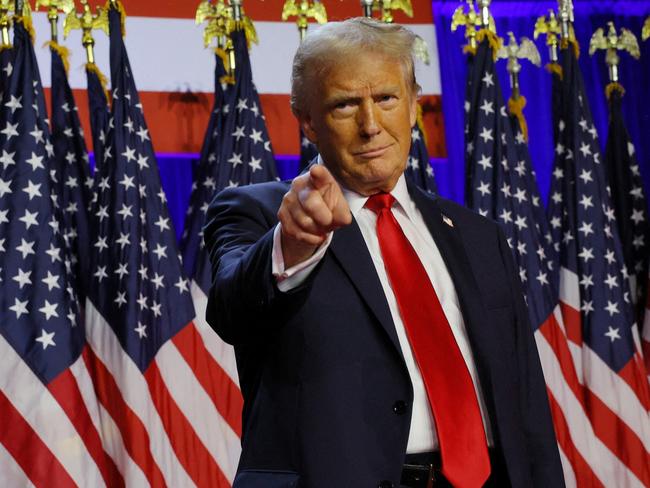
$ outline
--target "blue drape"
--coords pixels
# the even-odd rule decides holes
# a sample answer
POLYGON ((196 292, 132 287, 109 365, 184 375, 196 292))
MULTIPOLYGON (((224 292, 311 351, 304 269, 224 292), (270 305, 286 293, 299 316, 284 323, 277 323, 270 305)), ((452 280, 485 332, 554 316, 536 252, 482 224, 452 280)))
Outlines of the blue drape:
MULTIPOLYGON (((650 1, 586 1, 574 0, 575 26, 576 36, 581 48, 580 64, 601 146, 604 150, 607 133, 607 108, 604 89, 609 80, 602 50, 592 57, 588 53, 589 41, 596 28, 606 27, 606 22, 614 21, 618 29, 625 27, 638 37, 641 49, 641 61, 634 60, 627 54, 621 54, 621 82, 627 91, 623 101, 623 111, 632 140, 636 146, 637 154, 646 188, 650 188, 650 69, 650 40, 641 42, 642 24, 650 13, 650 1)), ((465 39, 460 31, 452 33, 450 28, 453 11, 462 3, 458 1, 434 0, 432 4, 438 43, 442 89, 442 98, 448 158, 448 186, 439 185, 441 193, 459 202, 464 199, 464 144, 463 137, 464 115, 463 108, 466 74, 466 58, 460 51, 465 39)), ((524 61, 520 78, 521 90, 528 102, 525 113, 529 126, 531 152, 541 193, 545 200, 549 189, 554 146, 551 119, 551 78, 549 73, 524 61)), ((522 36, 532 38, 536 18, 557 7, 556 1, 517 1, 495 0, 490 7, 500 36, 505 37, 510 30, 518 39, 522 36)), ((510 95, 505 61, 499 63, 498 74, 506 97, 510 95)), ((548 62, 548 51, 543 38, 536 41, 544 63, 548 62)))

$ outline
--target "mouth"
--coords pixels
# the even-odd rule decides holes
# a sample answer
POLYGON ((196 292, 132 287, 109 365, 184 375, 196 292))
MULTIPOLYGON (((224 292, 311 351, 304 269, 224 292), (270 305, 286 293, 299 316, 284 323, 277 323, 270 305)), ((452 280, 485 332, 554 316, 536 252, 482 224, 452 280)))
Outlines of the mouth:
POLYGON ((359 157, 365 159, 372 159, 383 156, 391 146, 390 144, 388 145, 356 152, 352 153, 355 157, 359 157))

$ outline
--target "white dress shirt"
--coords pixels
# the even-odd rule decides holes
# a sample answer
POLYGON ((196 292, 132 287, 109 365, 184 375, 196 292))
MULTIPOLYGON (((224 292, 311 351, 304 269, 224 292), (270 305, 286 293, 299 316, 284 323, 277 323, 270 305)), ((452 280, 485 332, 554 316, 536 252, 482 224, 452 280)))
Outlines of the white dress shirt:
MULTIPOLYGON (((457 295, 450 275, 439 251, 419 211, 409 195, 403 174, 391 193, 396 202, 392 209, 394 216, 420 259, 435 290, 472 379, 477 396, 488 444, 493 446, 493 439, 485 404, 457 295)), ((367 197, 342 188, 352 214, 360 229, 374 264, 388 303, 406 365, 412 382, 414 395, 407 453, 415 453, 439 450, 435 425, 421 373, 414 358, 394 293, 386 272, 376 232, 376 213, 364 207, 367 197)), ((274 231, 272 272, 278 281, 280 291, 287 291, 299 285, 308 277, 325 253, 331 241, 333 232, 329 234, 327 239, 310 259, 285 270, 281 247, 280 223, 274 231)))

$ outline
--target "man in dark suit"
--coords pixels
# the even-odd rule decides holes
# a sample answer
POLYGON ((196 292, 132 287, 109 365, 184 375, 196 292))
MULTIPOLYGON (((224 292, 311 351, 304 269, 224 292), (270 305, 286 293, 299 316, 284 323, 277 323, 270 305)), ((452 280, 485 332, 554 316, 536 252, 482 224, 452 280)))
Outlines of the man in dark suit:
POLYGON ((319 147, 320 159, 295 180, 221 191, 210 207, 205 237, 211 256, 214 278, 206 318, 223 339, 235 346, 244 400, 242 454, 234 487, 367 488, 453 486, 563 487, 564 483, 540 365, 510 249, 497 225, 451 202, 424 193, 405 180, 404 174, 416 112, 417 85, 411 57, 414 35, 400 26, 383 24, 366 19, 328 24, 306 38, 295 55, 292 78, 292 107, 306 136, 319 147))

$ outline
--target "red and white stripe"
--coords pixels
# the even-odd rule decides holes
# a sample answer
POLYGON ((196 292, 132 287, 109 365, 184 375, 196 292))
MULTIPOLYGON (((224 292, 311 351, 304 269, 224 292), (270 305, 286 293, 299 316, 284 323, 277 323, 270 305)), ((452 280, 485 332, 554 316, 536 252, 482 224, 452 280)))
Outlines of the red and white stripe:
POLYGON ((124 481, 115 464, 103 448, 97 428, 97 409, 94 394, 88 390, 88 385, 77 381, 75 373, 82 374, 83 366, 81 358, 46 386, 33 372, 11 346, 0 335, 0 370, 11 373, 0 376, 0 444, 3 448, 0 458, 1 471, 9 477, 8 483, 1 483, 2 486, 24 486, 20 479, 27 478, 34 486, 124 486, 124 481), (7 473, 17 474, 15 478, 7 473))
MULTIPOLYGON (((203 48, 203 26, 197 26, 193 20, 198 2, 177 2, 154 0, 139 0, 135 2, 124 2, 127 13, 125 41, 147 119, 152 141, 157 152, 199 153, 211 108, 214 83, 214 56, 211 50, 203 48)), ((300 42, 295 22, 280 22, 284 0, 244 0, 244 10, 254 21, 260 43, 253 46, 250 53, 254 80, 259 92, 273 148, 276 154, 299 154, 298 127, 289 106, 291 60, 300 42)), ((395 20, 405 24, 426 41, 431 58, 430 67, 418 62, 415 71, 422 90, 422 99, 429 152, 432 157, 445 157, 444 138, 440 99, 441 87, 435 32, 430 1, 412 0, 415 17, 411 19, 398 12, 395 20)), ((71 51, 69 76, 86 135, 90 135, 86 94, 85 55, 79 31, 73 31, 63 42, 71 51)), ((362 15, 359 2, 324 0, 329 19, 336 20, 362 15)), ((98 67, 110 78, 108 36, 97 31, 95 51, 98 67)), ((40 46, 49 39, 50 29, 45 12, 33 14, 37 38, 34 46, 40 46)), ((44 85, 50 87, 50 55, 48 49, 35 49, 44 85)), ((105 4, 102 0, 90 4, 105 4)), ((309 29, 318 28, 313 23, 309 29)), ((88 137, 88 147, 93 147, 88 137)))
POLYGON ((578 275, 562 267, 560 285, 560 306, 538 331, 536 337, 547 385, 555 427, 561 449, 566 478, 575 486, 635 487, 650 486, 650 398, 640 353, 618 374, 611 370, 582 340, 578 275))
POLYGON ((646 299, 646 305, 644 317, 644 321, 642 325, 641 334, 641 346, 648 375, 648 379, 650 380, 650 275, 648 278, 648 285, 647 290, 648 296, 646 299))
POLYGON ((159 350, 154 360, 143 374, 125 353, 107 321, 88 299, 86 309, 86 327, 90 347, 83 356, 105 415, 110 419, 105 430, 112 433, 114 458, 128 485, 228 487, 233 482, 240 451, 241 422, 240 417, 242 402, 237 385, 232 382, 224 388, 222 373, 217 362, 204 345, 203 339, 193 323, 189 324, 159 350))

